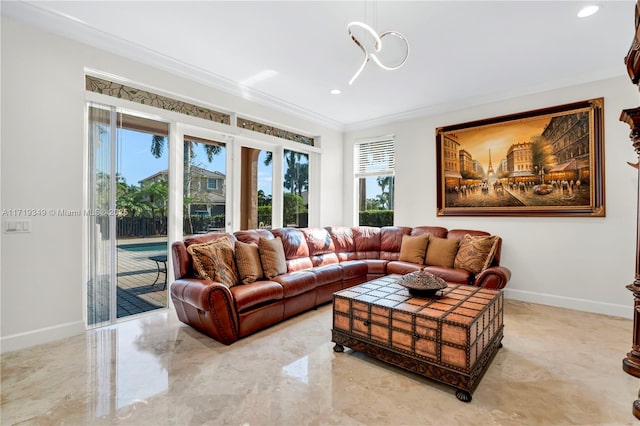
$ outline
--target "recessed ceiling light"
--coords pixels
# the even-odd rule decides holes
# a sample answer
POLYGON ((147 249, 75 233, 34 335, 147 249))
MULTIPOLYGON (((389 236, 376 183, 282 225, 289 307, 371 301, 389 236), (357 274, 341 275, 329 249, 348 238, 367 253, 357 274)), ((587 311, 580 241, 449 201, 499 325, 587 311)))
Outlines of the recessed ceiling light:
POLYGON ((336 95, 341 94, 341 90, 337 89, 333 89, 329 92, 333 95, 336 95))
POLYGON ((578 12, 577 16, 582 18, 590 16, 596 13, 599 9, 600 8, 596 5, 590 5, 585 7, 578 12))

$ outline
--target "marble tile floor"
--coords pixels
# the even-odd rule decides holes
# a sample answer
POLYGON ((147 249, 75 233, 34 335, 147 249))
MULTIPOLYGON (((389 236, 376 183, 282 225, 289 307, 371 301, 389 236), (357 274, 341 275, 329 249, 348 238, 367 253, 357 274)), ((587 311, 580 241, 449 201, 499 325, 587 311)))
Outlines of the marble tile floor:
POLYGON ((170 309, 48 344, 6 354, 1 356, 1 425, 318 425, 329 424, 352 425, 621 425, 638 423, 631 413, 631 404, 637 396, 640 380, 624 373, 620 363, 631 345, 632 320, 509 300, 505 304, 505 337, 501 348, 469 403, 457 401, 454 390, 349 350, 336 354, 330 341, 331 305, 319 307, 226 347, 180 323, 170 309))

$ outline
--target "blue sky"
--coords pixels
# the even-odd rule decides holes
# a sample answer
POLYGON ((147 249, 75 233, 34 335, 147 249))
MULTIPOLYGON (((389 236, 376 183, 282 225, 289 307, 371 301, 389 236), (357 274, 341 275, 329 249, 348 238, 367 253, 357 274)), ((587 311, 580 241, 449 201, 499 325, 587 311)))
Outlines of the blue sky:
MULTIPOLYGON (((127 183, 131 185, 139 185, 139 181, 168 168, 168 143, 166 139, 161 158, 155 158, 151 153, 152 134, 119 129, 118 148, 118 173, 125 178, 127 183)), ((209 162, 206 155, 203 144, 199 143, 194 145, 195 156, 194 165, 213 171, 217 171, 226 175, 226 152, 225 148, 209 162)), ((264 150, 259 157, 258 168, 258 189, 262 189, 266 195, 272 194, 272 179, 271 175, 272 167, 264 165, 264 150)))

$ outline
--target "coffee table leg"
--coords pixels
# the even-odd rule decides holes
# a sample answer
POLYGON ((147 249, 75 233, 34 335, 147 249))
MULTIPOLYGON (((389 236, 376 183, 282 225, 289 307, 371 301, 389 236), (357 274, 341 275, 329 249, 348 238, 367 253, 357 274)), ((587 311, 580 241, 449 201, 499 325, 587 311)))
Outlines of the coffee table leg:
POLYGON ((459 388, 456 392, 456 398, 463 402, 469 402, 472 400, 472 396, 470 392, 463 390, 459 390, 459 388))
POLYGON ((340 352, 340 353, 344 352, 344 346, 338 343, 337 342, 333 348, 333 350, 336 352, 340 352))

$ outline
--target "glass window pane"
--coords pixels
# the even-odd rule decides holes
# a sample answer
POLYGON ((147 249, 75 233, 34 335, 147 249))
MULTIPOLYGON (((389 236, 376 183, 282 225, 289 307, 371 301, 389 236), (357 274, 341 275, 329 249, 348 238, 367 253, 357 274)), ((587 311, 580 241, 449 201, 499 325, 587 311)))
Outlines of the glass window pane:
POLYGON ((394 212, 393 208, 394 180, 394 176, 378 176, 376 177, 364 177, 358 179, 359 189, 359 225, 364 226, 392 226, 394 212))
POLYGON ((265 229, 272 229, 272 209, 273 179, 272 152, 263 150, 259 152, 257 165, 258 169, 257 178, 258 182, 257 201, 257 218, 258 228, 265 229))
POLYGON ((284 173, 283 222, 284 226, 293 227, 308 227, 308 199, 309 155, 298 152, 289 150, 285 150, 283 163, 284 169, 284 173))
POLYGON ((223 232, 226 228, 226 147, 223 143, 185 136, 184 147, 183 206, 183 231, 184 235, 200 234, 210 232, 223 232))

